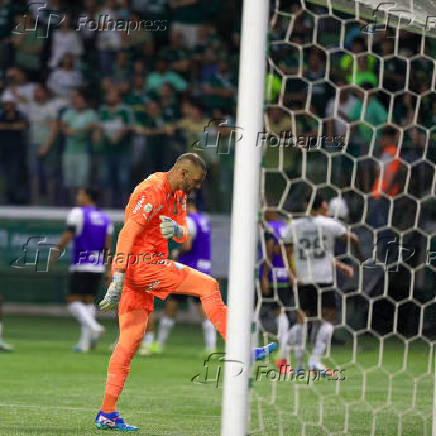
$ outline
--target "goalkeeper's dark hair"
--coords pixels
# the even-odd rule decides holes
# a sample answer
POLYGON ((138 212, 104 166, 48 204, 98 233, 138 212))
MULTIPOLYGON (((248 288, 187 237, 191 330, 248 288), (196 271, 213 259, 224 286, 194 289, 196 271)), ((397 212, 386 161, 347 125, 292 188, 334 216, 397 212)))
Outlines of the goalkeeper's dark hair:
POLYGON ((85 192, 88 197, 93 203, 97 204, 99 197, 99 192, 96 188, 92 187, 87 187, 83 188, 85 192))
POLYGON ((201 167, 204 171, 207 171, 207 167, 205 162, 203 158, 196 153, 188 152, 190 153, 185 153, 179 156, 177 159, 175 164, 177 165, 182 162, 187 160, 188 161, 189 161, 197 167, 201 167))

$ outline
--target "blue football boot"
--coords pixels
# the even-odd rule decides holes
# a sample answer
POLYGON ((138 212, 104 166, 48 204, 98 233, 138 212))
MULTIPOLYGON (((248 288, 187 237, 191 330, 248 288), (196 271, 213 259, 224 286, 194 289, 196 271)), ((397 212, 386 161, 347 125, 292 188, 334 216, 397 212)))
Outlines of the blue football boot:
POLYGON ((95 426, 99 429, 104 430, 123 431, 127 432, 132 431, 138 431, 138 427, 132 426, 126 423, 123 418, 119 416, 119 412, 104 413, 100 411, 97 415, 95 421, 95 426))
POLYGON ((271 354, 277 347, 276 343, 272 343, 260 348, 255 348, 254 351, 254 359, 255 361, 260 360, 264 360, 266 356, 271 354))

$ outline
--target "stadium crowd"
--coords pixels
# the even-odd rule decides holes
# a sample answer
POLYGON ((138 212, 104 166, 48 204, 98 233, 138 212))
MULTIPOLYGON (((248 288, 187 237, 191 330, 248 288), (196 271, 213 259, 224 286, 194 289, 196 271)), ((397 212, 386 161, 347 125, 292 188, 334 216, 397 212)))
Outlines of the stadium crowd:
MULTIPOLYGON (((32 2, 3 0, 0 11, 1 23, 0 43, 1 103, 0 127, 1 153, 0 200, 1 204, 71 205, 76 187, 93 185, 104 191, 102 206, 119 207, 125 203, 129 191, 148 173, 167 168, 175 154, 195 149, 205 156, 211 170, 199 203, 205 210, 229 212, 232 184, 233 153, 216 153, 219 140, 227 149, 234 138, 229 127, 234 125, 238 67, 240 2, 193 0, 118 0, 70 2, 50 0, 45 8, 36 8, 32 2), (121 31, 115 27, 116 20, 137 30, 121 31)), ((318 20, 318 42, 312 45, 315 14, 323 13, 322 6, 310 6, 309 11, 302 11, 299 0, 288 0, 280 3, 282 10, 296 15, 288 43, 282 43, 289 28, 289 20, 276 20, 269 35, 271 67, 266 84, 268 103, 267 129, 273 135, 292 130, 292 120, 287 110, 296 110, 294 137, 303 137, 307 148, 314 144, 309 138, 322 137, 308 156, 308 178, 315 183, 325 175, 325 159, 317 151, 318 147, 334 153, 345 147, 349 157, 334 157, 332 179, 341 189, 350 186, 354 163, 350 157, 362 158, 357 165, 355 185, 365 193, 372 193, 377 176, 377 159, 392 154, 400 145, 402 162, 396 171, 397 185, 403 184, 407 164, 416 163, 422 156, 430 139, 426 157, 435 160, 433 138, 426 138, 425 128, 430 128, 436 115, 434 94, 423 95, 430 90, 436 46, 429 37, 422 54, 420 36, 401 31, 396 57, 394 39, 383 32, 374 35, 373 49, 369 52, 366 34, 361 32, 362 22, 350 22, 346 25, 345 48, 357 56, 356 67, 352 55, 337 49, 327 59, 327 51, 339 47, 338 32, 339 21, 333 18, 318 20), (380 134, 386 123, 392 123, 390 142, 396 146, 387 152, 380 134), (392 116, 388 116, 390 97, 387 92, 394 92, 392 116), (406 72, 409 68, 408 87, 411 92, 405 91, 406 72), (423 96, 418 110, 417 95, 423 96), (281 90, 284 74, 289 76, 281 90), (366 112, 360 122, 363 103, 366 112), (375 134, 374 148, 370 145, 375 134)), ((428 189, 431 172, 423 163, 418 163, 410 193, 421 197, 428 189)), ((298 176, 301 166, 301 147, 291 147, 284 151, 284 170, 291 177, 298 176)), ((277 148, 266 147, 263 166, 277 168, 277 148)), ((272 182, 269 188, 273 197, 281 188, 272 182)))
POLYGON ((230 123, 234 119, 239 37, 237 26, 239 13, 239 2, 191 0, 74 1, 48 0, 46 7, 38 9, 31 1, 5 1, 0 2, 1 35, 0 45, 1 101, 0 129, 1 153, 0 200, 1 204, 72 205, 76 187, 97 186, 103 193, 102 206, 119 207, 125 204, 129 192, 145 175, 158 170, 168 169, 176 155, 191 148, 206 149, 211 176, 200 201, 209 210, 229 210, 228 194, 231 184, 226 177, 219 177, 220 158, 213 147, 207 147, 202 138, 206 137, 208 142, 228 140, 230 130, 217 124, 230 123), (114 28, 116 22, 125 23, 138 30, 126 32, 114 28))

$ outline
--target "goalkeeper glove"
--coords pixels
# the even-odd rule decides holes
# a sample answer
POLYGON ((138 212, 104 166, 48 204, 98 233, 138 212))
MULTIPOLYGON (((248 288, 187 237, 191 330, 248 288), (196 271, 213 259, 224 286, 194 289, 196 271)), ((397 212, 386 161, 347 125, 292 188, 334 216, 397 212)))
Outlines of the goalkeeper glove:
POLYGON ((175 238, 173 237, 179 238, 179 239, 183 237, 183 228, 177 224, 177 222, 166 216, 162 215, 159 216, 159 217, 161 221, 160 225, 160 229, 162 236, 166 239, 175 238))
POLYGON ((115 310, 118 306, 118 305, 123 287, 124 284, 125 274, 124 272, 115 271, 114 275, 105 295, 103 300, 99 304, 100 310, 106 311, 115 310))

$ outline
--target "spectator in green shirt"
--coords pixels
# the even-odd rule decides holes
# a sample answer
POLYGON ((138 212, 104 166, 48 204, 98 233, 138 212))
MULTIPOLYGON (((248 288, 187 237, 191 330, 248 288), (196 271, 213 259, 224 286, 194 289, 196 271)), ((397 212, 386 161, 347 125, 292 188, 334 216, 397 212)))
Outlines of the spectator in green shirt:
POLYGON ((33 99, 28 105, 29 139, 27 153, 31 200, 31 203, 36 205, 40 204, 41 187, 45 186, 49 204, 54 205, 55 197, 56 179, 56 175, 58 171, 57 152, 53 146, 58 132, 58 124, 57 119, 60 108, 59 102, 51 98, 48 90, 44 84, 39 83, 35 86, 33 99))
MULTIPOLYGON (((348 114, 340 113, 339 115, 343 118, 349 121, 361 120, 362 119, 371 126, 369 126, 363 123, 358 124, 358 130, 363 144, 370 144, 373 136, 373 128, 379 127, 387 122, 387 112, 385 108, 378 98, 376 93, 369 94, 365 111, 362 118, 363 102, 361 98, 358 99, 348 114)), ((363 83, 362 87, 367 90, 373 87, 368 83, 363 83)), ((378 140, 378 132, 375 139, 378 140)))
POLYGON ((351 73, 347 76, 348 82, 360 86, 364 83, 370 83, 373 87, 377 87, 378 83, 378 71, 376 71, 377 67, 376 62, 371 68, 371 62, 374 57, 371 57, 371 55, 360 55, 357 60, 357 68, 356 77, 353 82, 353 74, 351 73))
POLYGON ((353 39, 351 46, 351 52, 356 55, 357 61, 357 68, 355 80, 353 78, 354 59, 352 55, 346 54, 340 59, 340 67, 349 84, 355 84, 360 86, 365 82, 371 83, 372 87, 376 87, 378 83, 378 78, 376 74, 377 66, 377 61, 376 57, 370 54, 365 54, 366 50, 365 41, 361 36, 358 36, 353 39))
POLYGON ((180 32, 183 34, 187 47, 192 48, 194 47, 197 41, 197 36, 199 24, 203 22, 205 17, 206 9, 204 0, 172 0, 170 3, 173 15, 172 32, 180 32))
POLYGON ((184 136, 184 145, 181 152, 195 152, 202 156, 206 161, 208 168, 208 175, 199 194, 199 201, 204 205, 205 198, 211 203, 207 205, 207 210, 212 210, 213 206, 212 203, 216 204, 216 199, 219 198, 219 166, 216 146, 209 146, 210 142, 215 143, 208 135, 213 135, 214 126, 210 119, 204 114, 203 108, 199 102, 193 100, 191 101, 186 100, 181 104, 182 114, 182 118, 170 126, 184 136))
MULTIPOLYGON (((141 26, 141 18, 137 11, 133 10, 132 9, 129 19, 131 23, 132 23, 136 23, 138 29, 129 33, 128 37, 125 42, 128 45, 130 53, 132 54, 134 58, 141 58, 144 53, 144 51, 153 50, 154 41, 153 40, 153 33, 161 33, 159 32, 151 32, 145 31, 141 26)), ((146 15, 147 22, 153 20, 152 18, 146 15)), ((135 26, 132 24, 132 30, 135 26)), ((152 27, 160 27, 158 25, 152 27)))
MULTIPOLYGON (((368 97, 366 108, 364 108, 362 98, 359 98, 347 114, 338 111, 339 116, 349 122, 363 119, 364 122, 359 122, 356 127, 351 129, 351 138, 347 148, 349 153, 356 157, 358 157, 369 153, 371 142, 375 131, 374 144, 380 139, 380 132, 382 125, 387 122, 387 112, 385 108, 378 98, 376 93, 370 93, 368 97)), ((370 189, 371 179, 371 167, 369 161, 363 161, 360 166, 360 170, 356 182, 361 189, 366 192, 370 189)), ((363 86, 366 90, 371 89, 371 84, 365 82, 363 86)))
POLYGON ((71 103, 72 107, 66 109, 61 118, 61 130, 66 138, 65 145, 62 157, 63 186, 70 190, 71 198, 73 198, 72 188, 84 187, 88 185, 90 180, 90 140, 91 132, 96 128, 98 120, 96 112, 88 107, 88 97, 83 89, 77 88, 72 91, 71 96, 71 103))
POLYGON ((145 111, 145 107, 144 105, 148 100, 146 89, 144 82, 144 77, 142 73, 135 73, 133 76, 132 85, 130 91, 126 96, 123 102, 130 107, 133 111, 135 122, 139 122, 143 119, 145 111))
POLYGON ((0 181, 4 191, 6 203, 13 204, 26 204, 28 188, 27 181, 27 174, 25 162, 26 152, 26 131, 28 124, 24 116, 17 108, 15 97, 9 92, 5 92, 1 98, 2 108, 0 112, 0 181))
POLYGON ((161 107, 157 100, 151 98, 146 105, 146 110, 144 118, 135 126, 135 132, 139 135, 145 135, 146 144, 145 145, 145 152, 146 158, 143 166, 145 166, 145 172, 149 174, 154 172, 161 171, 169 166, 171 159, 169 147, 170 146, 169 137, 172 133, 171 129, 164 120, 161 107))
POLYGON ((164 83, 159 90, 159 97, 162 110, 162 115, 163 119, 167 122, 173 122, 180 119, 181 115, 179 107, 180 107, 175 91, 173 87, 170 83, 164 83))
MULTIPOLYGON (((24 31, 12 35, 12 41, 15 51, 15 66, 25 69, 31 79, 32 80, 36 81, 40 79, 41 67, 41 58, 44 46, 44 34, 42 28, 38 28, 33 31, 24 31)), ((19 29, 33 28, 34 24, 33 17, 25 15, 18 15, 16 18, 16 23, 19 29), (33 21, 30 23, 28 22, 28 18, 33 21)))
POLYGON ((113 207, 119 207, 126 203, 130 186, 131 149, 130 145, 131 133, 134 123, 133 113, 128 106, 121 104, 121 99, 119 91, 116 87, 112 87, 108 92, 106 96, 106 104, 100 107, 98 116, 99 120, 99 126, 94 135, 94 140, 96 144, 97 154, 99 181, 104 194, 105 203, 113 207))
POLYGON ((184 91, 187 87, 187 83, 184 78, 174 71, 169 71, 168 64, 166 60, 160 57, 156 63, 156 69, 148 75, 147 82, 147 87, 149 92, 156 92, 162 85, 162 84, 167 82, 171 84, 178 92, 184 91))
POLYGON ((131 68, 129 60, 128 53, 124 51, 120 51, 117 55, 115 63, 113 67, 112 73, 110 78, 113 84, 119 87, 121 93, 125 94, 129 88, 129 82, 131 78, 130 72, 131 68))
POLYGON ((183 34, 178 31, 174 31, 171 33, 170 44, 166 47, 160 51, 160 55, 167 60, 168 64, 170 70, 174 71, 181 75, 185 78, 188 79, 189 74, 192 67, 191 63, 190 52, 184 45, 183 34))
POLYGON ((226 113, 232 113, 233 109, 235 92, 235 85, 233 79, 230 75, 227 61, 226 62, 222 60, 218 63, 217 71, 210 76, 209 80, 203 83, 202 89, 204 96, 203 100, 210 112, 218 108, 223 108, 226 113))

